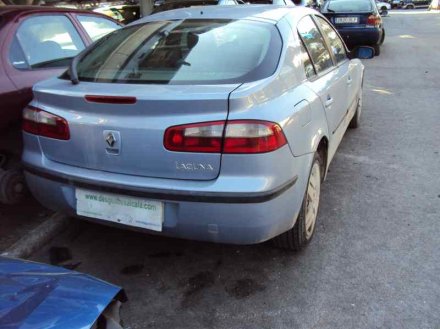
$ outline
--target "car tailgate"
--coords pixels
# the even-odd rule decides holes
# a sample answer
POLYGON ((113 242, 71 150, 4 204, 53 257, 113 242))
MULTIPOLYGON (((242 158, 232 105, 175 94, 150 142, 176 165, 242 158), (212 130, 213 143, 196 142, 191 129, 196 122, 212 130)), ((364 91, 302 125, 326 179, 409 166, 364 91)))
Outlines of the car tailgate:
POLYGON ((171 126, 199 122, 227 120, 229 93, 239 85, 222 85, 218 86, 200 85, 144 85, 93 83, 83 82, 74 87, 69 81, 54 79, 37 85, 34 89, 35 98, 32 104, 41 109, 62 117, 68 121, 70 132, 70 139, 66 141, 43 137, 39 137, 42 150, 46 158, 52 161, 79 167, 123 174, 163 178, 207 180, 215 179, 219 173, 221 153, 192 153, 168 151, 164 146, 164 131, 171 126), (85 99, 86 95, 113 96, 125 96, 137 98, 135 104, 115 104, 90 102, 85 99), (115 139, 114 145, 110 146, 109 139, 115 139))

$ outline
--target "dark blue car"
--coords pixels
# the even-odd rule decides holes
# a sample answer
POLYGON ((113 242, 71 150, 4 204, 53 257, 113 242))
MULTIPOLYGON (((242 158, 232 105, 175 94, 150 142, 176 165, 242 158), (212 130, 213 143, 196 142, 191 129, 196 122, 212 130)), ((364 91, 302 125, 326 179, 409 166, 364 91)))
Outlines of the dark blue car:
POLYGON ((0 329, 9 329, 23 328, 32 329, 80 329, 90 328, 97 329, 120 328, 119 309, 121 302, 125 301, 125 294, 120 288, 90 276, 58 267, 10 258, 0 257, 0 329))
POLYGON ((374 48, 376 56, 380 54, 380 47, 383 43, 385 39, 385 31, 382 19, 374 0, 327 0, 321 11, 330 21, 336 28, 348 47, 351 49, 360 46, 370 46, 374 48))

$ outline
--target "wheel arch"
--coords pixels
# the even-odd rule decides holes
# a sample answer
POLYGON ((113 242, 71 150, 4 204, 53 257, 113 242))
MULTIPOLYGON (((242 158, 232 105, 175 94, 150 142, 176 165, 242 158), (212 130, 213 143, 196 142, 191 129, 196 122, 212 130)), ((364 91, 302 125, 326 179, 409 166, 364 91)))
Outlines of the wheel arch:
POLYGON ((329 142, 326 136, 322 136, 317 146, 316 151, 320 156, 323 163, 322 162, 322 167, 321 169, 324 174, 322 178, 323 180, 326 178, 328 170, 328 152, 329 142))

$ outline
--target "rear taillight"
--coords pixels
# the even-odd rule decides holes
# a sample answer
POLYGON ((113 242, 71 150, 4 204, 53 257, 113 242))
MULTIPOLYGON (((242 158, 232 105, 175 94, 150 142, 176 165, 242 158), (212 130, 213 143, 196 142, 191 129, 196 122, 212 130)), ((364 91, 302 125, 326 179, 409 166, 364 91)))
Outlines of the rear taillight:
POLYGON ((263 153, 273 151, 279 148, 287 143, 285 136, 280 126, 276 123, 256 120, 235 120, 226 122, 220 121, 191 124, 171 127, 166 130, 164 138, 164 144, 165 148, 171 151, 184 152, 218 153, 263 153))
POLYGON ((22 126, 24 131, 33 134, 46 137, 63 140, 67 140, 70 139, 69 127, 67 122, 65 119, 32 106, 27 106, 23 112, 23 121, 22 126))
POLYGON ((375 28, 380 26, 381 20, 380 16, 372 15, 370 15, 367 19, 367 21, 366 26, 369 27, 375 27, 375 28))

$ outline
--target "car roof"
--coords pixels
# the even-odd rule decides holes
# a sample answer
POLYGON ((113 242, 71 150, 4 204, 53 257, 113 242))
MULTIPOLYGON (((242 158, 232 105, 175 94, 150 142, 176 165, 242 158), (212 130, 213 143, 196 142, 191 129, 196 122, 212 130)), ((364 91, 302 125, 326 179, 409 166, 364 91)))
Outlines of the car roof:
POLYGON ((177 9, 178 8, 187 8, 192 6, 215 5, 219 4, 221 0, 174 0, 172 1, 166 1, 161 4, 157 6, 153 9, 153 13, 156 13, 161 12, 165 10, 173 10, 175 5, 177 9))
POLYGON ((202 6, 178 9, 158 13, 136 21, 131 24, 138 24, 152 21, 165 20, 192 19, 249 19, 276 23, 289 13, 298 18, 310 13, 319 14, 317 11, 305 7, 289 6, 259 5, 230 5, 226 6, 202 6))
POLYGON ((102 17, 112 21, 117 24, 122 25, 110 17, 100 13, 87 10, 83 10, 67 8, 52 7, 40 6, 7 5, 5 6, 0 6, 0 25, 2 26, 9 23, 22 16, 24 16, 38 13, 42 14, 51 13, 72 13, 92 15, 102 17))
POLYGON ((60 12, 65 13, 65 12, 88 13, 93 13, 92 11, 82 10, 69 8, 65 8, 44 6, 35 6, 13 5, 7 5, 5 6, 0 6, 0 15, 5 15, 7 14, 12 16, 30 13, 35 13, 39 12, 43 13, 50 12, 60 12))

